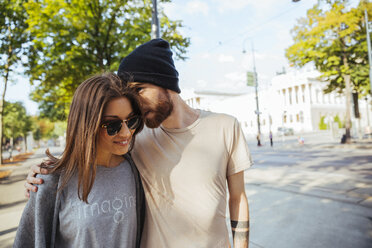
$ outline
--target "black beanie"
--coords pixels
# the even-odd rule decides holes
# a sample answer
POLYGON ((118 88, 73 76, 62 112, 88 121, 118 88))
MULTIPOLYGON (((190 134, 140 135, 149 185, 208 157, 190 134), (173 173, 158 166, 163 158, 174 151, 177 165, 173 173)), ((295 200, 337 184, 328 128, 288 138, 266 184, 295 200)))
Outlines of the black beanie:
POLYGON ((172 57, 172 53, 168 42, 162 39, 154 39, 141 45, 135 49, 121 61, 118 71, 118 76, 125 82, 130 82, 149 83, 180 93, 180 89, 178 85, 178 73, 174 65, 172 57))

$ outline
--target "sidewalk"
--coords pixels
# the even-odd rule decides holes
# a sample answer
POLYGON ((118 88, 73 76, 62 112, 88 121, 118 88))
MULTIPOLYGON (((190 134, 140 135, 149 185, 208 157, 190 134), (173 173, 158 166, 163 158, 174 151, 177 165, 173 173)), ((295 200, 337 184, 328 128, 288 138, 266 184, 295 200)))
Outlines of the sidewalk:
POLYGON ((350 144, 341 144, 340 142, 336 143, 337 142, 331 142, 327 144, 325 144, 319 147, 320 148, 329 148, 348 149, 356 149, 371 150, 371 154, 372 152, 372 139, 365 139, 363 140, 352 140, 350 144))
MULTIPOLYGON (((350 144, 341 144, 339 139, 333 138, 329 132, 316 132, 312 133, 298 133, 294 135, 290 136, 274 136, 274 144, 273 149, 313 149, 317 149, 321 150, 326 149, 355 150, 365 151, 366 150, 372 150, 372 139, 352 139, 350 144), (299 144, 298 140, 299 136, 304 138, 304 145, 299 144)), ((250 136, 246 135, 246 139, 249 145, 250 149, 271 149, 270 144, 268 137, 264 137, 260 142, 264 145, 261 147, 257 147, 257 142, 255 138, 250 136)))

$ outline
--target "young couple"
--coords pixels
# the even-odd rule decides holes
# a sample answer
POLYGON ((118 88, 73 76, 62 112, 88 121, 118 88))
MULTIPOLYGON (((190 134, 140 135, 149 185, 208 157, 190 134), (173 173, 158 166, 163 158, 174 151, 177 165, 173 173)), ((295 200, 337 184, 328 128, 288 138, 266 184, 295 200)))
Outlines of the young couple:
POLYGON ((118 77, 113 74, 105 74, 88 79, 79 86, 75 93, 69 114, 65 149, 61 158, 57 159, 50 155, 49 165, 33 166, 26 183, 26 196, 31 190, 29 202, 24 210, 13 247, 134 247, 151 248, 230 247, 226 221, 227 182, 229 194, 229 207, 234 247, 248 247, 249 237, 249 211, 244 185, 244 171, 252 165, 248 148, 238 121, 233 117, 190 108, 179 96, 178 73, 175 68, 168 42, 161 39, 155 39, 136 48, 119 64, 118 77), (37 193, 36 184, 41 184, 37 193))

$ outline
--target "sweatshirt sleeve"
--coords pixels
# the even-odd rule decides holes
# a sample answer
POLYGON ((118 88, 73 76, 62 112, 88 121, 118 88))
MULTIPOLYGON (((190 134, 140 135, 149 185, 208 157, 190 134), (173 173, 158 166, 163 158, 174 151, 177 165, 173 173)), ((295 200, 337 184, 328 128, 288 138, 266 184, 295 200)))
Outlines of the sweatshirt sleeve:
POLYGON ((51 247, 53 225, 55 225, 53 221, 58 183, 59 177, 55 174, 51 175, 38 175, 39 178, 43 178, 44 183, 38 187, 37 193, 31 192, 29 201, 27 203, 22 215, 18 228, 13 246, 14 248, 23 247, 51 247))

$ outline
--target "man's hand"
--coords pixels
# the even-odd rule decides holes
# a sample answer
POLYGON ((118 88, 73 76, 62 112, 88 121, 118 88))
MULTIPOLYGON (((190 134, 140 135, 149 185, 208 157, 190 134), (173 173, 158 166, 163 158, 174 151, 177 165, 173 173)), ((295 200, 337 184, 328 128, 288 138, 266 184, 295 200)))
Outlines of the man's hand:
MULTIPOLYGON (((30 191, 37 192, 38 187, 32 184, 34 184, 39 185, 43 183, 43 180, 39 178, 36 178, 36 175, 39 174, 48 174, 48 170, 44 168, 41 168, 41 164, 37 164, 39 165, 34 165, 30 167, 30 170, 26 179, 26 181, 24 185, 25 189, 25 197, 28 198, 30 197, 30 191)), ((52 161, 47 161, 46 164, 50 164, 51 162, 52 161)))

